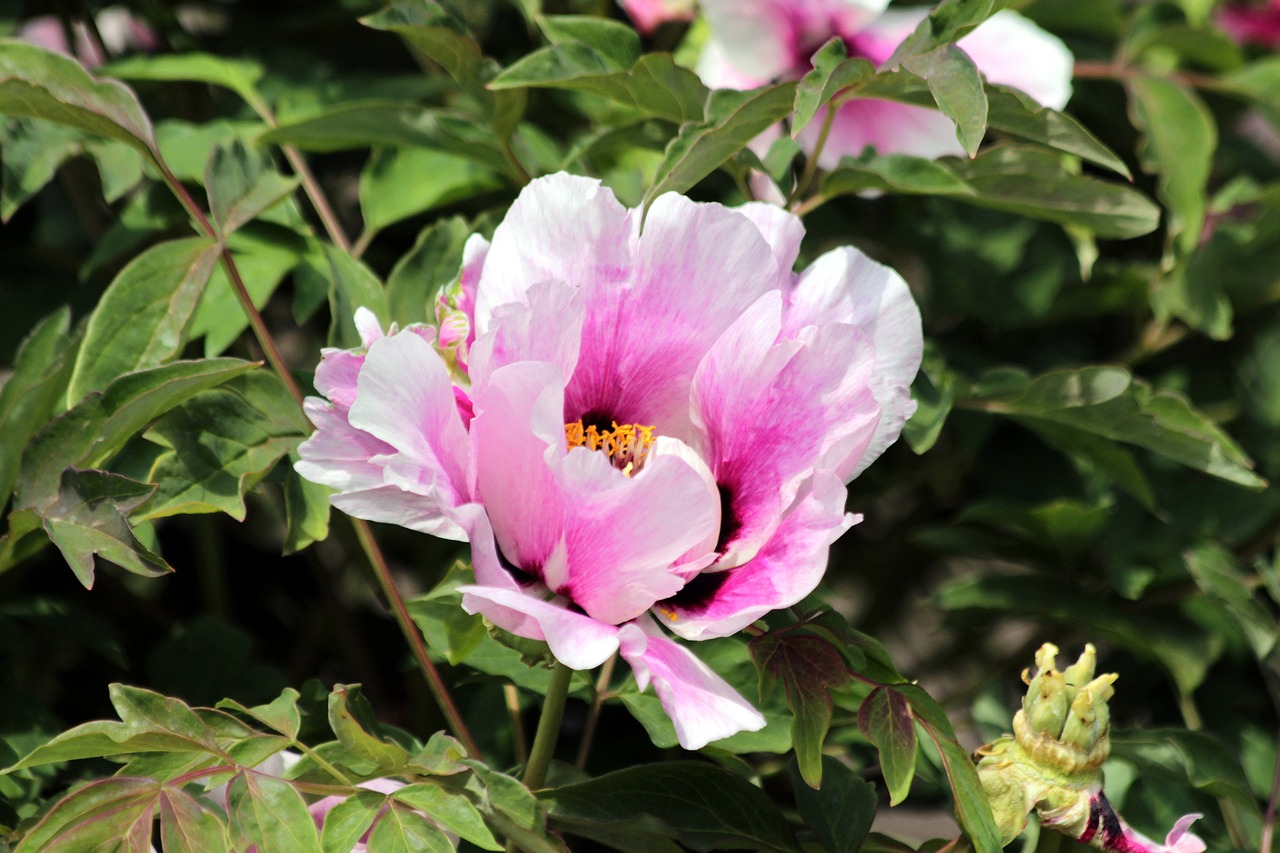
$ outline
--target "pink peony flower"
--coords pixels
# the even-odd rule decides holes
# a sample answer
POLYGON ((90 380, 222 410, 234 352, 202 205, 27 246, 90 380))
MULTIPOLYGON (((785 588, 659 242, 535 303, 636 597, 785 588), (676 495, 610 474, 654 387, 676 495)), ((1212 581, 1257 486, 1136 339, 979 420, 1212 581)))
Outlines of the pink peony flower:
POLYGON ((1250 43, 1273 49, 1280 46, 1280 0, 1268 0, 1262 3, 1235 3, 1227 5, 1219 11, 1216 20, 1220 27, 1239 43, 1250 43))
POLYGON ((135 16, 124 7, 112 6, 98 12, 95 18, 97 29, 105 44, 100 46, 95 38, 91 38, 88 27, 81 21, 75 21, 71 27, 76 42, 74 51, 57 16, 47 15, 33 18, 23 23, 16 34, 19 39, 54 52, 75 56, 88 68, 95 68, 109 61, 110 57, 103 53, 102 47, 116 55, 131 51, 154 51, 160 47, 160 40, 144 19, 135 16))
POLYGON ((619 651, 644 689, 651 683, 688 749, 765 724, 761 714, 664 629, 690 640, 731 635, 772 610, 794 604, 813 590, 825 570, 829 545, 859 519, 845 512, 846 484, 892 444, 914 407, 908 388, 921 360, 919 312, 900 276, 849 247, 827 252, 801 274, 792 273, 804 228, 795 216, 765 204, 733 209, 666 194, 643 212, 623 207, 598 180, 559 174, 535 180, 520 194, 489 244, 476 236, 469 242, 457 300, 471 331, 448 330, 448 362, 432 329, 414 327, 385 334, 366 310, 356 317, 366 346, 360 351, 327 350, 315 376, 325 398, 306 403, 317 432, 300 449, 299 473, 336 489, 332 504, 350 514, 471 543, 476 583, 464 588, 463 607, 520 636, 546 641, 555 658, 575 670, 591 669, 619 651))
POLYGON ((618 0, 641 33, 650 34, 665 22, 692 20, 694 13, 694 0, 618 0))
MULTIPOLYGON (((704 82, 715 88, 748 89, 782 78, 797 78, 811 70, 810 57, 834 35, 844 39, 849 53, 882 65, 928 13, 927 6, 887 10, 888 0, 703 0, 703 8, 712 32, 697 69, 704 82)), ((1070 97, 1073 56, 1061 41, 1012 11, 1000 11, 958 42, 990 82, 1017 87, 1044 105, 1061 110, 1070 97)), ((899 153, 931 158, 963 153, 951 121, 935 110, 876 99, 854 99, 839 107, 818 164, 832 169, 843 156, 857 156, 869 145, 882 154, 899 153)), ((800 141, 811 151, 823 121, 814 120, 801 132, 800 141)))

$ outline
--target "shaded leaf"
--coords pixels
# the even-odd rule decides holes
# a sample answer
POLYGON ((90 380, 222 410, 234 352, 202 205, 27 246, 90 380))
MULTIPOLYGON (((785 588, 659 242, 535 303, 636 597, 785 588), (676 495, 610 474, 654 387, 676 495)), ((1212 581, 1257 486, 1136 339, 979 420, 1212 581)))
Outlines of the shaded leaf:
POLYGON ((293 192, 298 184, 298 178, 286 178, 274 169, 264 153, 251 150, 241 139, 215 146, 205 171, 205 185, 214 222, 218 225, 222 236, 226 237, 293 192))
POLYGON ((0 158, 3 162, 3 174, 0 183, 0 221, 7 223, 18 209, 47 185, 64 162, 77 154, 81 147, 81 135, 75 130, 64 125, 23 118, 9 118, 0 129, 0 158))
POLYGON ((957 139, 970 157, 975 156, 986 132, 988 106, 982 76, 971 58, 961 49, 949 43, 925 53, 904 59, 903 67, 925 80, 940 111, 956 124, 957 139))
POLYGON ((101 557, 133 573, 149 577, 155 577, 174 571, 165 561, 139 541, 126 517, 127 513, 151 495, 153 487, 118 475, 96 470, 83 471, 69 468, 64 471, 56 500, 41 509, 43 529, 86 589, 93 587, 96 557, 101 557))
POLYGON ((891 68, 908 59, 924 54, 961 39, 992 15, 1011 4, 1012 0, 943 0, 930 10, 929 14, 922 20, 913 33, 904 40, 884 64, 891 68))
POLYGON ((116 777, 92 782, 63 797, 22 839, 14 853, 69 853, 99 849, 112 842, 110 849, 135 853, 148 853, 153 818, 161 785, 152 780, 124 777, 116 777))
POLYGON ((874 65, 862 57, 848 59, 846 46, 842 38, 832 37, 812 58, 812 68, 798 83, 795 94, 794 107, 795 116, 792 121, 791 134, 794 138, 813 120, 817 112, 842 90, 870 78, 875 72, 874 65))
MULTIPOLYGON (((329 724, 343 746, 353 754, 376 765, 384 775, 399 772, 405 767, 409 755, 402 747, 385 741, 366 730, 356 718, 349 706, 349 701, 362 702, 359 685, 339 685, 334 687, 328 698, 328 716, 329 724)), ((371 718, 371 713, 362 715, 371 718)))
POLYGON ((823 786, 816 790, 803 783, 796 765, 791 765, 792 786, 800 814, 806 824, 814 833, 822 847, 831 853, 857 853, 870 829, 877 805, 875 785, 861 778, 842 762, 831 756, 823 756, 823 786))
POLYGON ((406 326, 411 323, 435 322, 434 300, 440 289, 458 278, 463 256, 463 249, 471 230, 466 221, 460 217, 453 217, 432 223, 420 232, 411 250, 398 261, 388 277, 386 289, 390 321, 406 326))
POLYGON ((656 821, 648 824, 691 850, 738 849, 745 847, 756 850, 797 850, 796 844, 780 812, 762 791, 737 775, 716 766, 696 762, 678 761, 619 770, 598 778, 546 792, 543 796, 553 822, 571 832, 578 826, 626 824, 646 815, 656 821))
POLYGON ((217 707, 234 710, 251 718, 290 739, 296 739, 301 725, 301 717, 297 704, 300 694, 294 688, 288 687, 282 691, 281 695, 270 703, 249 708, 230 698, 219 701, 217 707))
POLYGON ((159 244, 138 256, 119 273, 106 290, 89 319, 67 393, 68 404, 74 403, 90 392, 100 390, 121 375, 161 364, 179 355, 185 342, 184 333, 218 259, 219 247, 206 238, 188 238, 159 244))
POLYGON ((265 73, 260 63, 241 58, 232 58, 194 51, 174 54, 135 55, 116 60, 100 68, 99 73, 124 80, 143 81, 185 81, 200 82, 223 87, 235 92, 251 105, 258 105, 263 102, 255 87, 265 73))
POLYGON ((917 744, 915 726, 908 701, 903 694, 894 689, 881 686, 874 689, 863 702, 858 711, 858 727, 877 748, 882 772, 890 795, 890 805, 896 805, 906 798, 914 775, 917 744))

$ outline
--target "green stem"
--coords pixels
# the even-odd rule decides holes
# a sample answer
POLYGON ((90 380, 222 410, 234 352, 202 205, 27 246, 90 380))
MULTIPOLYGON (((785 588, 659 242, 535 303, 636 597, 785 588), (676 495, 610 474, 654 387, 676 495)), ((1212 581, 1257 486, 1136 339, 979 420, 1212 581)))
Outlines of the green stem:
POLYGON ((1035 851, 1035 853, 1063 853, 1065 848, 1066 836, 1054 831, 1041 827, 1035 851))
POLYGON ((520 699, 518 689, 514 684, 508 683, 503 685, 504 698, 512 728, 513 750, 515 758, 517 764, 527 764, 529 757, 529 747, 525 730, 521 716, 520 699))
POLYGON ((819 158, 824 148, 833 125, 837 109, 829 106, 826 111, 820 131, 814 147, 807 158, 803 171, 790 200, 793 204, 806 193, 816 172, 819 158))
POLYGON ((584 769, 588 758, 604 702, 608 694, 608 690, 615 664, 618 656, 616 652, 603 665, 596 683, 593 701, 585 726, 575 765, 579 770, 584 769))
POLYGON ((547 692, 529 760, 524 773, 523 782, 532 791, 542 787, 555 750, 573 671, 558 661, 555 666, 547 692))

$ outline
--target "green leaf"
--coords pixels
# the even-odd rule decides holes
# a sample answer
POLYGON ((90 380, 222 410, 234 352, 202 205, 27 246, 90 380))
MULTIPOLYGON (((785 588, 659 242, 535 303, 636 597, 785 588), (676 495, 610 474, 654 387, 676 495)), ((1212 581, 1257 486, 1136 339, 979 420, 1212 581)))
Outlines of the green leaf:
POLYGON ((1177 610, 1166 608, 1131 609, 1113 598, 1083 589, 1075 583, 1042 576, 1005 576, 958 583, 947 587, 939 596, 940 605, 946 610, 969 610, 978 613, 1009 613, 1021 618, 1034 617, 1077 628, 1156 663, 1163 668, 1180 692, 1189 694, 1202 684, 1210 667, 1221 653, 1221 643, 1207 642, 1177 610))
POLYGON ((185 343, 184 332, 217 262, 220 247, 205 238, 188 238, 159 244, 135 258, 115 278, 104 293, 87 324, 84 342, 79 351, 67 394, 68 404, 73 404, 87 394, 104 388, 117 377, 141 369, 154 367, 170 360, 180 353, 185 343))
POLYGON ((795 94, 791 136, 795 137, 812 121, 819 109, 826 105, 842 90, 865 81, 875 74, 875 66, 863 57, 848 59, 844 40, 833 36, 812 58, 812 69, 798 83, 795 94))
POLYGON ((361 19, 361 23, 372 28, 396 33, 410 45, 440 65, 479 106, 482 114, 503 141, 510 136, 524 111, 525 101, 523 92, 491 91, 485 85, 497 75, 499 67, 493 60, 484 56, 478 43, 465 30, 460 21, 435 0, 410 0, 394 3, 386 9, 361 19))
POLYGON ((486 826, 480 813, 467 797, 461 794, 452 792, 433 784, 414 784, 398 790, 391 795, 393 800, 404 803, 423 812, 442 826, 482 849, 494 851, 503 849, 486 826))
POLYGON ((92 782, 63 797, 22 839, 14 853, 63 853, 104 849, 141 853, 148 853, 154 815, 161 786, 153 780, 123 777, 116 777, 92 782))
POLYGON ((152 125, 133 92, 121 83, 110 81, 96 81, 75 59, 38 48, 20 41, 0 40, 0 114, 44 119, 98 135, 125 141, 159 163, 159 152, 152 125))
POLYGON ((502 188, 507 183, 500 174, 478 164, 472 159, 432 149, 418 148, 379 149, 374 152, 361 175, 359 192, 361 212, 366 230, 377 231, 409 217, 502 188))
POLYGON ((1143 730, 1112 731, 1112 739, 1115 755, 1137 763, 1142 768, 1158 768, 1166 772, 1175 771, 1183 784, 1236 805, 1243 815, 1258 819, 1258 805, 1235 754, 1216 738, 1203 732, 1175 729, 1150 728, 1143 730))
POLYGON ((925 80, 939 110, 956 124, 957 138, 971 158, 976 154, 985 134, 987 122, 988 105, 981 74, 968 54, 954 45, 949 44, 903 60, 903 67, 925 80))
POLYGON ((995 13, 1009 6, 1013 0, 941 0, 920 23, 912 34, 903 41, 885 63, 885 67, 892 68, 909 59, 932 51, 961 39, 995 13))
POLYGON ((250 150, 242 140, 237 139, 215 147, 205 171, 205 183, 213 218, 224 238, 232 233, 292 193, 298 184, 298 179, 285 177, 275 170, 263 152, 250 150))
POLYGON ((281 695, 270 703, 249 708, 232 699, 224 699, 218 702, 217 707, 234 710, 251 718, 290 739, 296 739, 301 725, 301 718, 297 703, 300 695, 295 689, 288 687, 282 691, 281 695))
POLYGON ((506 836, 508 840, 529 853, 567 853, 568 848, 546 829, 547 816, 543 806, 521 782, 509 776, 492 770, 478 761, 467 759, 460 762, 472 770, 467 782, 467 790, 488 824, 506 836))
POLYGON ((152 728, 173 733, 216 752, 218 748, 211 729, 181 700, 164 696, 154 691, 116 683, 109 686, 109 692, 113 706, 124 724, 138 728, 152 728))
POLYGON ((3 179, 0 185, 0 222, 8 223, 15 212, 49 183, 62 164, 80 151, 82 135, 72 128, 53 123, 23 118, 9 118, 0 129, 0 141, 2 141, 3 179))
POLYGON ((998 146, 987 150, 971 161, 955 161, 955 170, 972 188, 975 194, 964 199, 970 203, 1070 226, 1085 228, 1100 237, 1126 239, 1149 233, 1158 226, 1160 210, 1146 196, 1126 185, 1068 172, 1057 156, 1037 149, 1013 146, 998 146))
POLYGON ((149 497, 154 487, 107 472, 94 470, 82 471, 69 468, 63 473, 57 499, 41 509, 43 528, 52 543, 57 547, 79 581, 88 589, 93 587, 96 557, 101 557, 133 573, 148 577, 155 577, 174 571, 167 563, 138 540, 125 515, 149 497))
POLYGON ((321 836, 321 843, 324 853, 350 853, 358 841, 369 829, 387 802, 386 795, 372 790, 359 790, 335 805, 325 814, 321 836))
MULTIPOLYGON (((232 234, 226 242, 253 304, 259 310, 263 309, 287 273, 296 266, 303 256, 304 244, 300 238, 281 229, 262 229, 246 228, 232 234)), ((248 327, 249 322, 231 284, 226 268, 224 263, 216 268, 200 300, 187 333, 190 340, 204 339, 204 353, 207 358, 223 353, 248 327)))
POLYGON ((309 481, 297 474, 293 467, 297 460, 296 454, 292 454, 284 474, 284 487, 286 518, 285 542, 283 552, 286 556, 304 549, 315 542, 322 541, 327 538, 329 529, 330 507, 329 499, 333 490, 329 487, 309 481))
POLYGON ((625 827, 647 818, 646 826, 666 837, 694 850, 740 849, 793 851, 798 849, 783 816, 762 791, 732 772, 705 763, 676 761, 653 765, 644 765, 616 771, 592 780, 548 791, 542 798, 555 825, 569 832, 592 827, 625 827))
POLYGON ((72 409, 47 424, 32 441, 23 457, 16 506, 39 508, 56 499, 63 472, 68 467, 95 467, 105 462, 151 421, 199 393, 255 368, 255 364, 234 359, 209 359, 197 361, 181 361, 124 375, 114 381, 103 391, 90 394, 72 409))
POLYGON ((803 624, 806 631, 829 639, 845 658, 851 671, 880 683, 898 683, 906 680, 897 670, 884 646, 874 638, 851 627, 844 617, 830 609, 806 617, 803 624))
POLYGON ((986 90, 988 101, 988 122, 990 126, 1019 139, 1037 143, 1061 152, 1073 155, 1114 172, 1128 179, 1132 175, 1126 163, 1071 116, 1041 105, 1028 95, 1015 88, 988 84, 986 90))
POLYGON ((858 776, 851 768, 832 756, 823 756, 823 786, 816 790, 801 782, 797 765, 791 764, 792 787, 800 814, 823 848, 830 853, 855 853, 859 850, 871 827, 877 809, 877 797, 874 785, 858 776))
POLYGON ((353 714, 348 702, 363 702, 358 685, 339 685, 334 687, 328 698, 328 716, 329 724, 343 746, 353 754, 375 764, 385 775, 403 771, 408 759, 408 753, 400 746, 387 742, 365 730, 353 714))
POLYGON ((426 817, 398 803, 392 798, 388 811, 376 821, 368 842, 369 853, 416 853, 420 851, 427 853, 454 853, 454 846, 443 832, 428 821, 426 817))
POLYGON ((745 147, 759 134, 792 112, 795 90, 795 83, 782 83, 748 91, 722 90, 713 92, 707 104, 705 121, 683 125, 679 134, 667 147, 663 161, 658 167, 653 185, 645 196, 645 209, 658 197, 667 192, 685 192, 745 147))
POLYGON ((1254 596, 1247 578, 1232 553, 1215 543, 1205 543, 1186 551, 1184 558, 1188 571, 1202 592, 1221 603, 1247 639, 1255 656, 1260 662, 1266 660, 1276 646, 1278 627, 1275 619, 1264 605, 1254 596))
POLYGON ((795 631, 764 634, 750 640, 750 650, 761 677, 760 687, 762 698, 774 682, 781 681, 785 688, 788 706, 793 711, 792 740, 798 766, 806 782, 812 787, 820 788, 822 779, 822 746, 830 725, 832 713, 831 690, 842 687, 849 682, 849 673, 840 651, 824 637, 795 631))
POLYGON ((4 506, 12 492, 17 478, 21 456, 29 439, 46 421, 63 398, 78 347, 79 337, 69 334, 70 310, 65 306, 39 321, 19 346, 13 362, 12 373, 0 388, 0 433, 6 437, 0 444, 0 507, 4 506))
POLYGON ((167 853, 224 853, 231 850, 226 826, 221 816, 215 810, 202 806, 196 799, 177 788, 164 786, 159 798, 162 849, 167 853))
POLYGON ((1150 386, 1118 367, 1094 366, 1046 373, 1033 379, 1017 371, 1001 371, 999 383, 990 383, 986 392, 980 386, 973 397, 961 405, 1013 417, 1034 430, 1041 421, 1145 448, 1167 458, 1228 481, 1252 488, 1264 488, 1266 484, 1251 471, 1252 463, 1236 443, 1182 397, 1170 392, 1153 392, 1150 386))
POLYGON ((242 375, 197 396, 161 417, 145 434, 145 438, 167 449, 155 458, 147 480, 157 484, 156 492, 135 514, 135 519, 149 519, 179 514, 224 512, 242 522, 245 516, 244 495, 266 476, 285 455, 293 451, 310 430, 292 397, 275 374, 259 371, 242 375))
POLYGON ((936 443, 954 403, 956 378, 948 369, 942 356, 930 340, 926 342, 921 369, 911 387, 913 400, 918 404, 916 410, 903 428, 903 436, 915 454, 924 454, 936 443))
MULTIPOLYGON (((361 260, 325 242, 322 246, 324 261, 328 268, 326 277, 331 283, 330 294, 330 306, 332 322, 329 345, 340 347, 351 347, 361 345, 359 334, 354 325, 354 315, 357 308, 364 307, 373 312, 384 326, 388 325, 388 308, 386 291, 381 281, 361 260)), ((315 261, 309 258, 307 263, 315 265, 315 261)))
POLYGON ((934 160, 902 154, 877 155, 872 151, 857 157, 843 157, 836 168, 825 175, 820 186, 822 196, 830 197, 867 191, 959 197, 972 197, 976 191, 944 160, 934 160))
POLYGON ((552 45, 582 44, 591 48, 619 69, 630 67, 641 57, 640 37, 633 28, 623 23, 595 16, 579 15, 545 15, 538 18, 539 27, 552 45))
POLYGON ((910 704, 913 715, 924 728, 937 748, 952 790, 956 813, 962 826, 979 853, 999 853, 1003 848, 1000 832, 996 826, 992 811, 971 756, 957 741, 954 731, 944 711, 922 688, 913 684, 902 684, 894 686, 910 704))
POLYGON ((259 63, 244 59, 236 59, 199 52, 185 52, 180 54, 136 55, 117 60, 100 68, 98 73, 123 80, 142 81, 186 81, 199 82, 222 87, 235 92, 251 105, 262 105, 263 101, 255 88, 265 72, 259 63))
POLYGON ((908 701, 903 694, 891 688, 882 686, 874 689, 860 706, 858 714, 858 728, 877 748, 883 775, 890 794, 890 805, 897 805, 907 797, 914 774, 917 746, 915 726, 908 701))
POLYGON ((1108 439, 1072 428, 1041 422, 1035 426, 1036 433, 1049 444, 1071 457, 1073 463, 1080 467, 1101 472, 1153 514, 1159 515, 1161 511, 1150 483, 1129 452, 1108 439))
POLYGON ((237 849, 256 844, 259 853, 323 853, 315 824, 303 800, 295 788, 286 781, 251 771, 242 771, 234 777, 228 788, 228 806, 231 834, 237 849))
POLYGON ((675 64, 669 54, 647 54, 630 64, 618 66, 588 45, 576 41, 537 50, 515 63, 492 81, 490 88, 501 90, 534 87, 560 88, 592 93, 633 108, 643 113, 681 124, 702 120, 709 92, 693 71, 675 64))
POLYGON ((386 289, 390 320, 405 326, 412 323, 435 322, 434 300, 439 290, 458 278, 463 256, 463 249, 471 231, 466 221, 459 216, 433 222, 420 232, 411 250, 397 262, 388 279, 386 289))
POLYGON ((110 204, 122 198, 143 180, 143 158, 135 148, 121 141, 112 139, 93 139, 85 143, 85 150, 96 162, 104 198, 110 204))

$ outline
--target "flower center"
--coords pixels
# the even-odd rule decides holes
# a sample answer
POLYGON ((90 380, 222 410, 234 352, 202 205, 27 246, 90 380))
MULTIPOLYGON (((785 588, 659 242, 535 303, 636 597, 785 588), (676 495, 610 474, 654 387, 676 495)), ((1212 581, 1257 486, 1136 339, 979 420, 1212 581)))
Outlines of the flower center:
POLYGON ((654 432, 655 427, 650 425, 612 423, 612 428, 603 430, 591 422, 584 426, 583 419, 565 424, 567 448, 584 447, 607 454, 614 466, 630 477, 642 468, 647 454, 655 439, 654 432))

